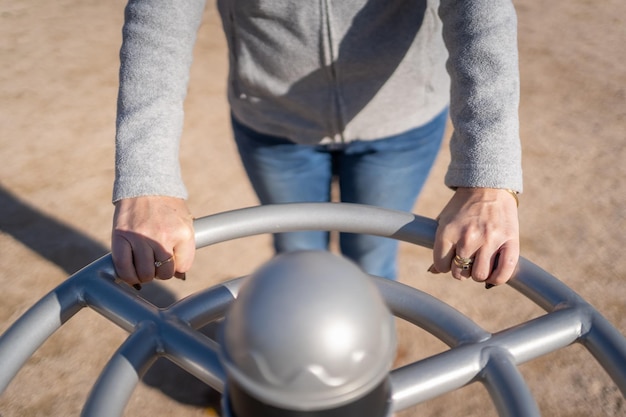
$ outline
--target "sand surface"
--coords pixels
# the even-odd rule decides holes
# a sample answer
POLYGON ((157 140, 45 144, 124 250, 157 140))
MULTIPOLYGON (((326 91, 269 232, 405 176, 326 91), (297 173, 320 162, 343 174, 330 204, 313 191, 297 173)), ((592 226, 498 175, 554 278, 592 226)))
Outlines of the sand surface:
MULTIPOLYGON (((0 289, 0 333, 39 299, 81 267, 108 252, 112 209, 110 199, 114 170, 114 127, 118 61, 124 1, 58 0, 53 2, 0 0, 0 289)), ((626 163, 626 74, 623 53, 626 36, 626 3, 622 0, 553 2, 518 0, 522 96, 520 112, 524 154, 525 188, 520 207, 522 255, 552 273, 594 305, 622 332, 626 334, 626 163)), ((186 109, 186 125, 180 154, 190 197, 189 204, 197 217, 256 204, 231 141, 225 97, 226 51, 219 21, 213 3, 209 5, 199 34, 186 109)), ((104 365, 126 337, 126 332, 86 308, 54 334, 32 357, 0 397, 0 417, 78 416, 90 389, 104 365)), ((620 392, 583 347, 576 345, 520 366, 544 416, 626 416, 626 404, 620 392)), ((401 281, 437 296, 460 310, 492 333, 541 315, 542 311, 509 287, 486 291, 478 285, 426 274, 430 253, 425 249, 402 245, 401 281)), ((162 306, 226 279, 248 274, 271 255, 268 237, 260 236, 201 249, 186 282, 168 282, 146 287, 142 294, 162 306)), ((208 416, 207 406, 215 397, 208 388, 161 361, 136 388, 126 409, 126 416, 208 416)), ((402 412, 402 416, 493 416, 497 414, 483 386, 475 384, 402 412)), ((449 156, 445 148, 414 212, 430 217, 436 216, 451 194, 441 185, 449 156)), ((410 362, 444 349, 440 342, 399 322, 401 362, 410 362)))

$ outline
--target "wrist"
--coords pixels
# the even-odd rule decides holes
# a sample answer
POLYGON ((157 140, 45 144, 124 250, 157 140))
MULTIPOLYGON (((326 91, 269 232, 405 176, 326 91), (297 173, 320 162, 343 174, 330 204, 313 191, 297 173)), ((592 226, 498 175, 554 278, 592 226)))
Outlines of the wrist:
POLYGON ((479 195, 483 195, 491 193, 504 191, 511 195, 511 196, 515 201, 517 207, 519 207, 519 201, 518 192, 512 189, 502 188, 478 187, 455 187, 455 192, 459 193, 463 193, 479 195))
POLYGON ((506 191, 515 199, 516 205, 518 208, 519 206, 519 201, 518 192, 515 191, 511 189, 503 189, 506 191))

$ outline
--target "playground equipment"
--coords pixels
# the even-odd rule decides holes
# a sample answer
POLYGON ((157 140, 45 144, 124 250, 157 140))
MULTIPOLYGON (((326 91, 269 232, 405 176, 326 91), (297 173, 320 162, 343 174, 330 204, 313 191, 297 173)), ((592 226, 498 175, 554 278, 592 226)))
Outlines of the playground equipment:
MULTIPOLYGON (((159 356, 164 356, 224 395, 223 412, 224 416, 243 417, 257 407, 268 407, 272 416, 324 416, 333 417, 359 415, 382 417, 476 381, 484 383, 500 416, 540 416, 539 409, 517 366, 576 342, 586 347, 626 397, 626 338, 592 306, 557 279, 522 257, 515 279, 508 284, 545 310, 547 314, 498 333, 489 333, 448 305, 423 292, 399 283, 375 277, 365 281, 374 286, 386 306, 376 305, 375 296, 349 278, 353 273, 342 262, 326 259, 317 265, 326 265, 323 274, 332 275, 330 269, 349 279, 336 284, 346 291, 360 291, 372 307, 372 334, 358 330, 362 324, 354 318, 360 304, 344 309, 333 309, 345 326, 334 335, 352 331, 359 336, 346 344, 356 349, 372 345, 370 338, 388 341, 376 346, 365 370, 360 368, 343 368, 336 351, 316 342, 323 332, 323 328, 312 325, 314 347, 300 347, 304 356, 325 353, 315 360, 325 363, 323 369, 313 368, 313 374, 327 371, 327 385, 294 384, 293 402, 272 388, 238 352, 256 344, 254 333, 241 333, 242 323, 259 313, 251 305, 256 297, 267 300, 272 294, 255 295, 253 279, 239 278, 215 286, 160 309, 128 290, 116 279, 109 254, 73 275, 34 305, 0 337, 0 394, 31 355, 59 328, 83 307, 90 307, 130 333, 101 373, 82 410, 85 417, 121 416, 136 384, 159 356), (449 346, 449 350, 385 373, 394 336, 379 338, 389 332, 385 309, 432 334, 449 346), (196 329, 223 319, 222 334, 216 341, 200 334, 196 329), (368 404, 386 404, 373 414, 362 414, 341 408, 371 400, 368 404), (235 416, 230 405, 233 398, 247 403, 235 416), (309 397, 300 388, 310 386, 309 397)), ((229 240, 258 234, 302 230, 328 230, 379 235, 432 248, 436 224, 433 220, 406 213, 359 205, 324 203, 304 203, 254 207, 210 216, 195 220, 197 248, 229 240)), ((267 280, 267 276, 284 277, 308 261, 286 259, 261 270, 254 279, 267 280)), ((295 296, 302 321, 323 315, 318 303, 308 311, 301 294, 295 296)), ((278 305, 296 304, 283 302, 294 293, 282 287, 286 281, 278 280, 273 292, 278 305)), ((274 329, 268 329, 269 344, 256 346, 270 356, 273 348, 280 348, 274 329)), ((285 369, 297 369, 296 356, 285 357, 285 369)), ((306 322, 298 330, 292 320, 289 331, 306 337, 306 322)), ((312 287, 313 300, 328 294, 318 287, 312 287)), ((303 276, 304 282, 318 271, 312 267, 303 276)), ((275 358, 264 358, 280 368, 275 358)), ((285 343, 301 343, 294 339, 285 343)), ((330 296, 329 303, 338 298, 330 296)))

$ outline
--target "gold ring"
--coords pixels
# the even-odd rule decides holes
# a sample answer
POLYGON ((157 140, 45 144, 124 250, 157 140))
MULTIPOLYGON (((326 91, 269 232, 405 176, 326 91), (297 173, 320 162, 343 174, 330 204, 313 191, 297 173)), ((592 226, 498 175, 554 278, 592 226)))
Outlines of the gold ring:
POLYGON ((163 261, 158 261, 154 262, 154 266, 157 268, 161 266, 166 263, 171 262, 173 261, 174 257, 175 256, 172 256, 167 259, 163 261))
POLYGON ((458 255, 455 255, 453 261, 455 265, 463 270, 468 270, 474 262, 473 258, 465 258, 458 255))

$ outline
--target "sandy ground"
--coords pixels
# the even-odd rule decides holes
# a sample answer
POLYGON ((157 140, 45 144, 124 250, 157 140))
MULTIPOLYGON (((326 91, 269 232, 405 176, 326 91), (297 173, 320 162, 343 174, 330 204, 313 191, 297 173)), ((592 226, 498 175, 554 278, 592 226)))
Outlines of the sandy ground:
MULTIPOLYGON (((110 197, 113 174, 113 144, 118 58, 124 1, 60 0, 53 2, 0 0, 0 289, 0 333, 36 301, 72 273, 108 251, 112 207, 110 197)), ((626 333, 626 255, 626 163, 626 73, 622 56, 626 33, 626 3, 620 0, 553 2, 517 0, 522 80, 521 122, 524 151, 525 187, 520 210, 523 255, 554 274, 598 308, 622 333, 626 333)), ((219 21, 211 2, 201 28, 191 80, 181 158, 196 217, 257 204, 237 158, 230 135, 225 98, 226 55, 219 21)), ((0 397, 0 417, 77 416, 96 377, 127 334, 92 311, 84 309, 41 347, 0 397)), ((583 347, 576 345, 520 367, 545 416, 626 416, 625 399, 583 347)), ((541 314, 540 310, 509 287, 486 291, 478 285, 428 275, 429 251, 402 245, 401 280, 443 299, 490 331, 501 330, 541 314)), ((266 235, 222 244, 198 251, 197 261, 186 282, 169 282, 145 288, 144 295, 161 306, 225 279, 249 273, 271 254, 266 235)), ((163 362, 137 387, 125 412, 129 416, 207 415, 206 403, 212 396, 206 387, 163 362)), ((497 414, 483 387, 475 384, 403 412, 401 416, 491 416, 497 414)), ((449 156, 445 148, 415 212, 433 218, 451 195, 441 184, 449 156)), ((422 333, 399 322, 402 361, 409 362, 444 348, 422 333)))

